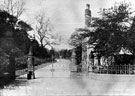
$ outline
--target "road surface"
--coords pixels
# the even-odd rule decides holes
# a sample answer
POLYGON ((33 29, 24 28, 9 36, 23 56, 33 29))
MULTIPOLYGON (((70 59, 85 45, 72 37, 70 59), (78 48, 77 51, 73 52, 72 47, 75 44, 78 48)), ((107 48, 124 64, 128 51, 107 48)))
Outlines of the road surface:
POLYGON ((135 94, 135 76, 133 75, 108 75, 88 73, 87 72, 81 73, 71 72, 70 69, 70 64, 71 64, 70 60, 66 60, 62 59, 57 62, 46 67, 36 70, 36 79, 28 80, 26 79, 26 75, 23 75, 19 77, 11 84, 7 86, 0 90, 0 96, 68 96, 85 96, 96 96, 98 95, 103 96, 103 95, 107 96, 111 95, 112 96, 126 95, 127 96, 134 96, 135 94))

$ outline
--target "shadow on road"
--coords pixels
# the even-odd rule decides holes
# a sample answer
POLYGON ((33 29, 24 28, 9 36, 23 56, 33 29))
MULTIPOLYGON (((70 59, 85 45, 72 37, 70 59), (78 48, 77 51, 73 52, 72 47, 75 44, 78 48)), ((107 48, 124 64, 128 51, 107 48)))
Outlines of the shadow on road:
POLYGON ((28 86, 28 79, 27 81, 26 77, 20 77, 16 78, 16 80, 8 81, 6 81, 2 80, 0 85, 0 89, 9 89, 10 87, 10 89, 21 86, 28 86))

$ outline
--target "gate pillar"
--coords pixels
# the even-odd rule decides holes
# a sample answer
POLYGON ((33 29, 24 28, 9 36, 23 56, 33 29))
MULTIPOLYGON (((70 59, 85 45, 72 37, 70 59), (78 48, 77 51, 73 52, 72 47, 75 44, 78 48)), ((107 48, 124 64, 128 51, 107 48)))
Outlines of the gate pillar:
POLYGON ((35 71, 34 67, 34 63, 35 63, 34 57, 31 51, 31 49, 28 55, 27 66, 28 70, 27 77, 27 79, 32 79, 32 75, 34 80, 35 78, 35 72, 33 71, 35 71))

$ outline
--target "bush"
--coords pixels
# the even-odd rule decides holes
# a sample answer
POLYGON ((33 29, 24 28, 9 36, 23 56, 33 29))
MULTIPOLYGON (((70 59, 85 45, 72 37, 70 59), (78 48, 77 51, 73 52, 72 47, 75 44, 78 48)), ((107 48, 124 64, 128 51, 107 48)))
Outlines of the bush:
POLYGON ((0 50, 0 73, 6 72, 8 69, 9 62, 9 58, 7 54, 1 49, 0 50))
POLYGON ((20 56, 22 57, 17 57, 16 60, 16 70, 27 68, 27 56, 20 56))

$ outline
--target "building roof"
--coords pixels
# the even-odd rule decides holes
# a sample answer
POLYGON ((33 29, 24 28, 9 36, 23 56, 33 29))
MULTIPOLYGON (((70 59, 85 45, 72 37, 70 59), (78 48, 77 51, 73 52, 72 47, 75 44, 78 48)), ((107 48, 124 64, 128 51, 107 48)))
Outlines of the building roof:
POLYGON ((133 55, 130 51, 122 47, 119 53, 119 54, 123 55, 121 54, 133 55))

